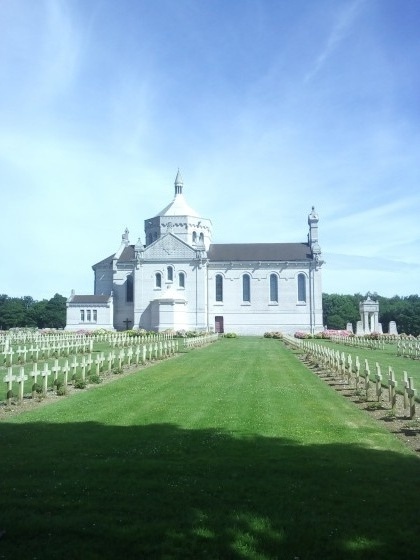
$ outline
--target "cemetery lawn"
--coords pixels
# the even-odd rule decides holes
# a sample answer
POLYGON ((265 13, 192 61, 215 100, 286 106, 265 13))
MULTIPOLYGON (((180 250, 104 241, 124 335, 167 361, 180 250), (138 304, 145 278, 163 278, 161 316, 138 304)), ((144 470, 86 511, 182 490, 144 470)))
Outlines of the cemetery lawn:
POLYGON ((410 558, 420 556, 420 461, 416 455, 352 403, 344 399, 308 369, 281 342, 271 339, 247 337, 223 340, 204 348, 194 350, 103 386, 83 391, 57 402, 0 422, 0 559, 206 559, 265 560, 396 559, 407 553, 410 558))

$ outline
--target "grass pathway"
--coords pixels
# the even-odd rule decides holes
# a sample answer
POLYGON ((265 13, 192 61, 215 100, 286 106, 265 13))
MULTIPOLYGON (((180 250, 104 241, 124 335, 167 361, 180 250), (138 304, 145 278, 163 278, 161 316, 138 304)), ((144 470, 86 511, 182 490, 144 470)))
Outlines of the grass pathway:
POLYGON ((391 435, 307 370, 288 349, 272 339, 243 338, 226 340, 161 363, 113 383, 81 393, 0 424, 0 487, 3 506, 0 511, 0 558, 115 558, 296 559, 392 559, 408 547, 412 556, 420 550, 418 497, 420 488, 420 460, 391 435))

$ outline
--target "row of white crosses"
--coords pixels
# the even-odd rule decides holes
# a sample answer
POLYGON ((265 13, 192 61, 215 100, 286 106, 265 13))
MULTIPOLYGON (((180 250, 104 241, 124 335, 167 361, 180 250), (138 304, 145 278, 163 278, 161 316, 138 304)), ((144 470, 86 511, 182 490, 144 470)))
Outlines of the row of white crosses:
POLYGON ((414 359, 420 359, 420 341, 403 341, 405 340, 397 342, 397 355, 400 356, 409 358, 414 359))
POLYGON ((8 331, 9 332, 0 334, 0 352, 12 345, 34 345, 41 346, 45 344, 52 345, 61 345, 67 343, 74 343, 79 344, 84 342, 91 337, 88 337, 84 334, 67 333, 55 334, 47 334, 31 333, 20 336, 8 331))
POLYGON ((346 337, 342 336, 331 336, 330 339, 332 342, 340 344, 355 347, 360 347, 372 349, 384 349, 387 342, 393 342, 393 340, 384 338, 376 339, 371 339, 363 337, 353 336, 346 337))
POLYGON ((115 348, 129 347, 133 347, 139 344, 145 344, 167 342, 173 339, 173 335, 166 334, 144 337, 130 337, 127 335, 116 333, 118 334, 106 334, 94 337, 83 335, 71 336, 47 337, 39 338, 38 344, 32 343, 30 347, 25 345, 20 345, 14 350, 10 343, 10 339, 7 339, 3 349, 0 348, 0 361, 3 355, 3 364, 7 367, 11 366, 15 361, 23 365, 28 362, 48 358, 52 356, 60 357, 66 357, 70 355, 85 352, 92 352, 94 340, 105 342, 115 348))
POLYGON ((184 344, 185 348, 189 348, 202 346, 205 344, 216 341, 219 337, 218 333, 211 333, 213 334, 198 335, 200 336, 189 338, 184 338, 184 344))
POLYGON ((34 362, 29 373, 25 374, 24 366, 7 366, 7 372, 3 379, 7 386, 6 400, 10 406, 12 395, 12 389, 13 383, 18 383, 18 400, 22 402, 24 393, 24 382, 28 380, 28 375, 33 379, 32 394, 33 398, 36 392, 35 388, 38 384, 38 378, 42 379, 42 394, 46 396, 48 389, 48 378, 53 375, 53 385, 57 382, 59 373, 63 374, 63 385, 67 387, 69 372, 73 380, 79 373, 82 380, 86 381, 86 376, 94 373, 98 375, 104 370, 106 362, 109 373, 116 367, 122 369, 124 365, 129 366, 143 364, 154 359, 161 359, 173 355, 179 351, 178 340, 169 339, 147 344, 132 346, 127 349, 111 350, 106 358, 103 352, 98 352, 94 359, 91 353, 78 355, 74 355, 70 358, 65 358, 61 365, 56 357, 52 366, 46 361, 42 369, 38 369, 38 362, 34 362), (20 373, 15 373, 18 368, 20 373))
POLYGON ((110 333, 98 335, 96 338, 98 341, 105 342, 109 344, 114 347, 125 347, 132 346, 138 344, 144 344, 168 341, 173 339, 174 337, 172 333, 160 333, 145 335, 135 336, 131 336, 123 332, 118 333, 110 333))
MULTIPOLYGON (((325 346, 309 341, 305 340, 300 345, 308 354, 312 356, 326 368, 337 373, 347 380, 349 386, 354 377, 355 389, 360 390, 362 382, 367 397, 371 384, 371 372, 369 363, 367 359, 364 360, 363 374, 361 377, 361 364, 358 356, 356 355, 354 369, 353 366, 353 358, 349 353, 347 357, 344 352, 341 353, 325 346)), ((401 389, 403 397, 403 406, 405 410, 409 409, 409 417, 414 419, 416 406, 416 390, 414 386, 413 378, 408 376, 407 372, 403 370, 403 377, 401 389)), ((389 399, 392 410, 395 410, 398 383, 395 378, 395 373, 392 367, 389 365, 387 382, 389 399)), ((376 361, 375 366, 374 380, 375 382, 375 390, 378 402, 382 400, 383 388, 382 384, 383 378, 380 364, 376 361)))
POLYGON ((65 342, 61 344, 55 343, 49 344, 45 340, 42 345, 33 344, 30 346, 23 345, 14 350, 12 346, 7 346, 0 354, 3 358, 3 364, 7 367, 11 366, 16 361, 22 365, 29 362, 49 358, 52 356, 68 356, 72 353, 88 352, 88 351, 92 352, 93 346, 93 340, 86 340, 81 341, 65 342))

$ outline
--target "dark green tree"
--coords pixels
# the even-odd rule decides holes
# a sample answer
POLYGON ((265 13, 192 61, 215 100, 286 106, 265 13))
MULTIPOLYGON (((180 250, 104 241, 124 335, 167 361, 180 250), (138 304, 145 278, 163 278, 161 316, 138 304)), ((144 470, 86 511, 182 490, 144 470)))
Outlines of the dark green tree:
POLYGON ((4 294, 0 296, 0 329, 5 330, 15 327, 61 328, 64 328, 66 321, 66 298, 58 294, 49 300, 36 301, 30 296, 25 296, 21 298, 11 298, 4 294))

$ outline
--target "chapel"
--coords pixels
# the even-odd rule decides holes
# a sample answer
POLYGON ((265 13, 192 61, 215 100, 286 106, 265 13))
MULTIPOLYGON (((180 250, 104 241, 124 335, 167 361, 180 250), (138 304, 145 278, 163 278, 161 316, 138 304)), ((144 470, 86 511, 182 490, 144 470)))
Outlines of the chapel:
POLYGON ((158 213, 144 222, 144 244, 140 239, 134 244, 130 243, 128 229, 123 232, 120 247, 114 253, 93 265, 94 277, 94 295, 78 295, 73 291, 67 302, 67 319, 66 330, 90 330, 99 329, 116 330, 143 329, 156 332, 173 331, 233 332, 244 335, 261 335, 266 332, 278 331, 293 334, 296 330, 312 333, 323 330, 321 268, 323 263, 318 238, 318 215, 313 207, 308 216, 308 231, 306 241, 291 243, 213 243, 212 221, 189 206, 183 192, 184 186, 180 171, 175 178, 173 200, 158 213))

